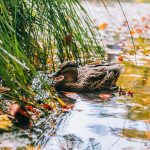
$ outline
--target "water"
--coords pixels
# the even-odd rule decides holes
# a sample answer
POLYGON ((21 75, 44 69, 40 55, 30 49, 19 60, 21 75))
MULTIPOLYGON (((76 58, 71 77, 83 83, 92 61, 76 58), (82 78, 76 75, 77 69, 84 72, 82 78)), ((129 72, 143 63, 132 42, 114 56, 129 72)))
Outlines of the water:
MULTIPOLYGON (((119 96, 118 92, 110 93, 106 93, 112 96, 106 100, 99 97, 100 92, 94 93, 77 94, 75 100, 70 100, 75 106, 72 110, 59 115, 55 122, 50 119, 42 120, 33 132, 25 131, 9 133, 5 134, 5 136, 1 136, 0 143, 0 149, 3 147, 13 149, 21 148, 19 149, 31 149, 34 147, 25 147, 33 142, 35 147, 38 146, 37 149, 50 150, 150 150, 150 75, 150 68, 146 67, 147 66, 137 67, 130 63, 125 63, 125 70, 119 79, 118 84, 120 86, 127 91, 134 91, 134 96, 119 96)), ((104 22, 109 22, 110 24, 107 30, 102 32, 104 43, 109 44, 118 45, 121 40, 124 40, 131 35, 126 36, 128 31, 127 27, 122 33, 124 36, 118 38, 114 33, 122 23, 125 20, 117 3, 109 4, 108 8, 112 16, 111 20, 105 8, 96 1, 87 1, 82 3, 90 13, 94 19, 96 24, 97 25, 104 22)), ((129 22, 132 27, 132 19, 149 15, 150 4, 146 3, 123 3, 129 22)), ((147 36, 148 30, 144 36, 147 36)), ((74 93, 70 95, 74 97, 74 93)))
POLYGON ((50 139, 43 148, 46 150, 50 148, 52 150, 60 150, 64 149, 66 150, 73 149, 85 150, 83 149, 105 150, 110 149, 115 150, 124 149, 142 150, 150 149, 150 145, 149 141, 150 139, 149 135, 150 131, 150 125, 142 121, 144 120, 134 120, 131 116, 137 115, 136 112, 130 112, 134 104, 130 102, 130 98, 126 97, 119 97, 116 92, 115 96, 108 101, 102 101, 98 96, 98 94, 80 94, 80 98, 76 102, 74 110, 68 113, 66 118, 62 122, 55 136, 51 137, 50 139))
MULTIPOLYGON (((138 55, 137 57, 138 63, 143 66, 141 67, 134 66, 132 63, 125 63, 125 72, 121 76, 118 81, 118 85, 122 87, 127 91, 134 91, 134 97, 126 96, 119 96, 119 92, 113 93, 113 97, 106 101, 102 100, 99 96, 100 93, 93 93, 79 94, 79 98, 75 102, 75 109, 65 114, 64 118, 59 126, 59 128, 54 136, 50 137, 42 147, 45 150, 49 149, 54 150, 123 150, 150 150, 150 75, 150 69, 142 64, 138 55)), ((131 35, 129 33, 129 29, 126 27, 121 31, 118 30, 122 25, 125 19, 118 3, 107 3, 108 9, 111 15, 111 18, 108 13, 102 4, 98 1, 83 1, 82 4, 85 7, 89 14, 93 19, 97 27, 101 23, 107 22, 109 24, 107 30, 101 31, 103 43, 107 46, 110 45, 119 45, 123 41, 127 41, 128 39, 132 46, 130 39, 131 35), (117 36, 121 33, 122 35, 117 36)), ((129 3, 130 1, 126 1, 127 3, 122 3, 125 13, 130 25, 131 29, 134 29, 135 25, 135 22, 139 24, 141 28, 143 25, 141 18, 149 15, 150 4, 146 3, 129 3), (133 19, 137 20, 134 22, 133 19)), ((145 38, 149 38, 149 30, 145 30, 141 36, 145 38)), ((134 35, 133 34, 134 38, 138 38, 141 35, 134 35)), ((135 57, 133 56, 126 56, 129 57, 135 57)), ((149 58, 149 56, 145 56, 149 58)))

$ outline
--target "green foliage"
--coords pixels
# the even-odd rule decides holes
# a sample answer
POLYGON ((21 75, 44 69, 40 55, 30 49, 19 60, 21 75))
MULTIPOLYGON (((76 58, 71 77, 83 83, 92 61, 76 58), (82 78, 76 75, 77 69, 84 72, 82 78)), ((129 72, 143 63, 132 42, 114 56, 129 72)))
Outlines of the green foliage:
POLYGON ((77 0, 26 0, 0 0, 0 67, 0 75, 3 79, 5 85, 11 89, 13 97, 19 97, 19 95, 24 95, 30 98, 31 92, 28 88, 33 77, 38 70, 46 70, 48 69, 53 70, 57 67, 59 63, 68 60, 75 60, 81 63, 86 63, 91 57, 101 58, 104 56, 104 52, 98 44, 96 37, 97 31, 93 32, 91 29, 92 22, 88 16, 83 8, 77 0), (49 57, 52 62, 50 68, 48 68, 47 61, 49 57))

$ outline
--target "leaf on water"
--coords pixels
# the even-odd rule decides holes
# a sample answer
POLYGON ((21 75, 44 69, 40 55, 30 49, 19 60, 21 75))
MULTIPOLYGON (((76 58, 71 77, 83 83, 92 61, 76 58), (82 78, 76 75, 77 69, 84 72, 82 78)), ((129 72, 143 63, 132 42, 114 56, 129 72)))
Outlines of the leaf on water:
POLYGON ((120 56, 117 58, 119 62, 120 62, 124 61, 123 56, 120 56))
POLYGON ((131 30, 130 33, 132 35, 133 35, 137 32, 135 30, 131 30))
POLYGON ((64 112, 68 112, 69 110, 74 108, 74 105, 68 104, 70 105, 63 106, 61 110, 64 112))
POLYGON ((9 131, 12 126, 12 122, 11 121, 8 117, 8 115, 0 115, 0 130, 5 131, 9 131))
POLYGON ((141 34, 143 31, 143 30, 139 28, 135 30, 137 31, 136 32, 141 34))
POLYGON ((108 23, 103 23, 99 25, 98 28, 99 30, 103 30, 107 28, 108 27, 108 23))
POLYGON ((150 124, 150 119, 146 120, 145 120, 142 122, 150 124))
POLYGON ((63 92, 65 96, 66 96, 73 99, 78 99, 79 97, 79 95, 77 93, 73 92, 63 92))
POLYGON ((107 100, 111 98, 113 96, 111 94, 107 93, 100 93, 99 96, 102 100, 107 100))
POLYGON ((149 141, 150 139, 150 131, 146 131, 148 132, 145 132, 145 135, 149 141))

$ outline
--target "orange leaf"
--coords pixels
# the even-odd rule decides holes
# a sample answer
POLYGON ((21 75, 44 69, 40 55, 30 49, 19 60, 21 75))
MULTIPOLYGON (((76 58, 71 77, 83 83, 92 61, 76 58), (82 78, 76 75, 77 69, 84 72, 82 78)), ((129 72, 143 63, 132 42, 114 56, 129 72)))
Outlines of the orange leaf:
POLYGON ((131 35, 134 35, 135 33, 134 29, 133 31, 132 29, 130 32, 131 35))
POLYGON ((107 100, 112 97, 112 95, 108 93, 100 93, 99 97, 103 100, 107 100))
POLYGON ((142 29, 138 28, 139 29, 136 29, 137 34, 138 33, 142 33, 143 32, 142 29))
POLYGON ((123 60, 123 56, 119 56, 118 59, 119 62, 122 62, 123 60))
POLYGON ((51 110, 53 109, 49 104, 45 103, 41 106, 46 109, 51 110))
POLYGON ((37 111, 31 106, 29 105, 25 107, 27 108, 26 109, 34 113, 37 111))
POLYGON ((107 28, 108 27, 108 23, 103 23, 99 25, 98 28, 99 30, 103 30, 107 28))
POLYGON ((63 112, 67 112, 68 111, 74 107, 74 105, 65 105, 67 106, 63 106, 62 109, 63 112))

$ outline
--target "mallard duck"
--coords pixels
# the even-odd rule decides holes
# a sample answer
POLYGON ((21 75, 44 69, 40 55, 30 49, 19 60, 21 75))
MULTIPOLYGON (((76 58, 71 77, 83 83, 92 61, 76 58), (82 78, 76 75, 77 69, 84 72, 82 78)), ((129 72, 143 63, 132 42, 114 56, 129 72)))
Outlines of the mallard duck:
POLYGON ((63 76, 63 79, 57 81, 54 86, 55 86, 56 91, 66 91, 85 92, 89 92, 101 90, 109 90, 114 88, 115 86, 116 88, 116 83, 120 74, 121 69, 122 71, 122 66, 118 64, 107 64, 101 65, 103 64, 93 65, 87 65, 83 67, 78 67, 78 66, 75 62, 69 61, 62 63, 59 70, 52 75, 51 77, 55 77, 61 75, 63 76))

